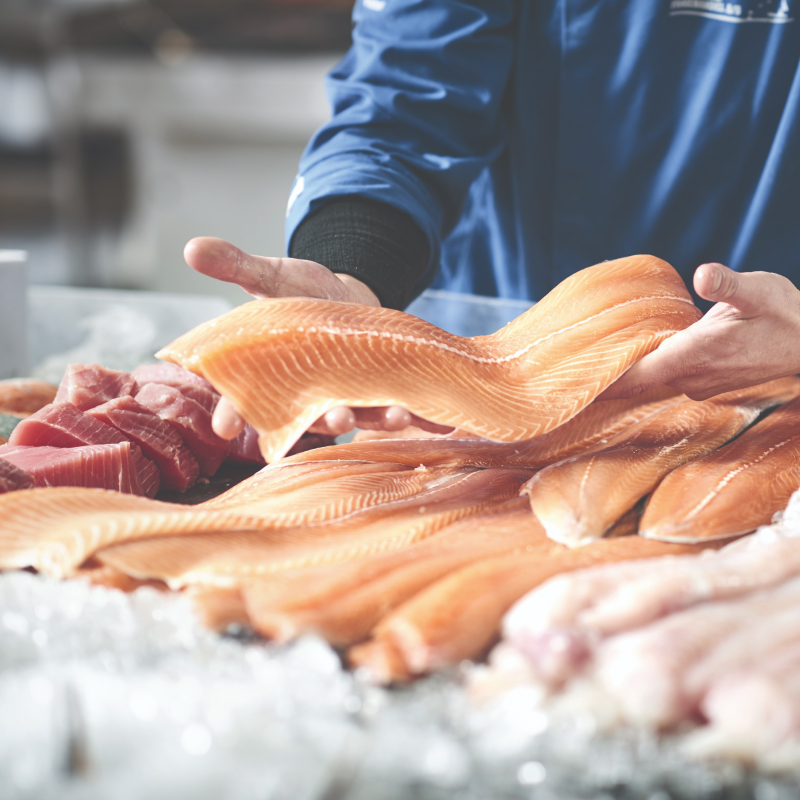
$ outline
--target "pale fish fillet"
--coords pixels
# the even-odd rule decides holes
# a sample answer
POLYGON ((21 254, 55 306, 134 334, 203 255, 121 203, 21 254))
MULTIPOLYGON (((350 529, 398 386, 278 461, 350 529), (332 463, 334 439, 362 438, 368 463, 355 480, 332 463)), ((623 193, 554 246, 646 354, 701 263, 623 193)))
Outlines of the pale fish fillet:
POLYGON ((403 312, 313 299, 285 298, 250 302, 186 334, 159 352, 158 356, 206 377, 260 433, 259 445, 268 463, 280 458, 318 417, 337 405, 361 407, 400 405, 428 421, 463 429, 489 439, 510 442, 544 434, 573 417, 630 366, 667 337, 695 322, 700 316, 678 274, 668 264, 650 256, 635 256, 594 266, 570 276, 530 310, 491 336, 459 338, 403 312))
POLYGON ((641 536, 668 541, 698 541, 729 537, 755 530, 758 526, 768 524, 776 512, 785 508, 793 492, 800 487, 800 399, 796 399, 779 408, 728 445, 679 468, 666 477, 651 496, 640 524, 641 536))
POLYGON ((608 446, 633 426, 670 404, 677 393, 668 387, 661 387, 642 396, 626 400, 593 401, 574 417, 550 432, 532 439, 510 443, 494 442, 484 439, 462 437, 447 439, 395 439, 346 443, 292 456, 278 463, 284 464, 354 459, 378 462, 388 461, 414 466, 423 465, 431 467, 523 468, 538 469, 570 456, 608 446))
POLYGON ((417 675, 478 656, 489 646, 498 634, 503 613, 521 596, 555 574, 610 561, 653 557, 671 553, 693 552, 688 545, 678 546, 645 541, 639 537, 631 536, 603 540, 574 551, 553 543, 557 552, 544 559, 536 552, 492 558, 450 574, 413 597, 382 620, 372 634, 377 640, 389 642, 401 652, 410 670, 417 675))
POLYGON ((272 580, 251 581, 242 585, 242 592, 253 628, 270 639, 286 641, 305 633, 316 633, 339 648, 363 640, 383 616, 411 596, 448 573, 481 559, 504 554, 540 551, 544 558, 553 548, 523 498, 515 498, 454 523, 421 542, 400 550, 320 568, 281 573, 272 580))
POLYGON ((800 759, 800 641, 795 641, 746 668, 726 671, 717 676, 703 699, 700 707, 709 724, 693 733, 684 742, 683 749, 693 757, 734 759, 765 771, 787 771, 795 768, 800 759))
POLYGON ((696 712, 700 699, 689 684, 688 679, 695 667, 707 658, 729 638, 749 628, 754 633, 771 616, 784 612, 786 608, 800 602, 800 579, 735 600, 707 603, 673 614, 644 627, 606 639, 598 646, 589 670, 590 678, 616 706, 619 718, 624 722, 655 729, 669 728, 691 718, 696 712))
POLYGON ((372 640, 350 647, 345 655, 349 665, 369 678, 373 683, 382 684, 402 684, 410 681, 415 677, 410 671, 402 653, 397 649, 391 641, 384 641, 372 640))
POLYGON ((656 413, 630 428, 611 445, 600 450, 555 463, 537 473, 522 490, 530 496, 532 509, 552 539, 569 546, 578 546, 599 538, 628 510, 652 490, 667 473, 689 461, 717 449, 751 425, 762 411, 797 397, 800 392, 800 378, 789 377, 758 386, 723 394, 705 401, 694 401, 682 395, 656 413))
POLYGON ((219 585, 238 585, 244 579, 271 575, 285 570, 324 565, 399 550, 433 535, 450 523, 516 496, 530 473, 508 470, 484 470, 440 478, 436 485, 417 495, 354 513, 345 518, 321 524, 280 530, 254 530, 184 537, 166 536, 148 541, 130 542, 110 547, 97 553, 98 560, 134 577, 161 579, 174 588, 193 583, 209 583, 219 585))

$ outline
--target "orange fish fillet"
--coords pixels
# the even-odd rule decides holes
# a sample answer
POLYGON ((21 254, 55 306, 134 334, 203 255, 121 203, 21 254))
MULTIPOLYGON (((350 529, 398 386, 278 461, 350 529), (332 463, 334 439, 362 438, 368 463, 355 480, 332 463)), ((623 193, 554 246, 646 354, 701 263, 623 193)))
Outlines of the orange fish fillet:
POLYGON ((460 338, 400 311, 311 299, 285 298, 250 302, 185 334, 157 355, 202 375, 212 383, 259 432, 259 446, 267 462, 278 460, 320 415, 338 405, 362 407, 401 405, 428 421, 464 429, 483 438, 511 442, 543 434, 569 420, 635 362, 669 336, 696 321, 700 316, 678 274, 667 263, 650 256, 635 256, 590 267, 565 280, 534 307, 491 336, 460 338))
POLYGON ((537 549, 546 552, 553 548, 523 497, 514 499, 451 524, 422 542, 400 550, 321 568, 300 570, 283 573, 274 580, 249 581, 243 584, 241 589, 252 627, 267 638, 286 641, 309 631, 318 634, 335 646, 346 646, 364 639, 385 614, 416 593, 448 573, 484 558, 511 553, 521 554, 537 549))
POLYGON ((666 477, 650 498, 641 521, 641 534, 649 538, 677 542, 705 541, 746 533, 771 522, 774 513, 785 508, 793 492, 800 487, 800 399, 796 399, 772 413, 725 447, 681 467, 666 477))
POLYGON ((758 386, 723 394, 706 401, 693 401, 681 395, 657 412, 630 428, 609 447, 553 464, 538 473, 522 488, 530 497, 532 509, 552 539, 570 546, 580 545, 600 538, 610 526, 656 486, 665 474, 685 463, 720 447, 750 425, 764 409, 787 401, 800 395, 800 378, 789 377, 758 386))
POLYGON ((543 558, 540 553, 505 556, 487 560, 453 573, 419 593, 383 619, 372 633, 376 641, 386 643, 400 652, 410 672, 420 674, 479 656, 497 636, 503 615, 515 601, 553 575, 603 563, 701 551, 702 546, 678 545, 648 541, 635 535, 599 541, 576 550, 563 549, 543 558))
POLYGON ((55 385, 35 379, 9 379, 0 381, 0 413, 11 413, 23 415, 29 415, 39 410, 46 405, 53 402, 58 389, 55 385))
POLYGON ((415 466, 422 464, 431 467, 522 468, 538 469, 573 455, 605 447, 623 437, 630 428, 671 404, 677 393, 669 387, 661 387, 642 396, 630 399, 592 402, 568 422, 541 436, 519 442, 505 443, 473 438, 454 438, 398 439, 355 442, 333 446, 295 455, 281 461, 283 465, 348 459, 378 462, 392 462, 415 466))
POLYGON ((268 576, 281 571, 369 557, 373 554, 398 550, 425 539, 452 522, 515 496, 530 473, 510 470, 486 470, 448 476, 439 484, 415 496, 380 505, 327 523, 280 530, 232 530, 226 533, 195 534, 190 537, 168 536, 120 544, 97 552, 97 560, 134 577, 161 579, 173 587, 200 582, 232 586, 247 578, 268 576))

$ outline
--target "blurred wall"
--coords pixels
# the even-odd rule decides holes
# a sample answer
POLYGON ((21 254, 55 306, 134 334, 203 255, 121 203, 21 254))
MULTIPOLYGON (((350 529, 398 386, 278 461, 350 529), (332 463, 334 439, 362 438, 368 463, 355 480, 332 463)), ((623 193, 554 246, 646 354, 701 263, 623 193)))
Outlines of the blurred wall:
POLYGON ((253 253, 284 255, 283 225, 286 203, 301 152, 311 134, 329 115, 322 78, 346 48, 347 4, 291 4, 252 0, 162 0, 0 0, 0 247, 29 249, 31 282, 222 294, 237 303, 247 298, 239 289, 196 274, 183 264, 181 252, 186 240, 199 235, 220 236, 253 253))

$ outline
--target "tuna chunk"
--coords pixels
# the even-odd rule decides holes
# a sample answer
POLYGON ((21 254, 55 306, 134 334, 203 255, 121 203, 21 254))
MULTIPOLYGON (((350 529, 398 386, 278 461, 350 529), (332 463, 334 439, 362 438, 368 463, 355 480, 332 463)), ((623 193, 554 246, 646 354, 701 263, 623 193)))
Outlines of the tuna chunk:
POLYGON ((7 445, 0 449, 0 458, 29 474, 36 487, 72 486, 108 489, 131 494, 154 496, 158 489, 158 472, 154 465, 143 457, 138 449, 134 449, 130 442, 125 441, 120 443, 67 448, 49 447, 15 447, 7 445))
MULTIPOLYGON (((115 428, 81 411, 69 403, 59 403, 47 406, 19 423, 12 432, 8 442, 9 446, 73 448, 89 445, 96 445, 129 443, 127 438, 115 428)), ((141 492, 151 497, 157 492, 160 478, 157 467, 150 461, 144 457, 137 445, 131 445, 132 460, 136 467, 141 488, 141 492)))
POLYGON ((151 383, 169 386, 177 389, 185 396, 197 402, 210 413, 212 413, 220 396, 206 380, 176 365, 168 364, 139 365, 132 373, 136 380, 139 389, 151 383))
POLYGON ((16 466, 9 461, 0 458, 0 493, 30 488, 34 487, 34 481, 31 475, 16 466))
POLYGON ((133 397, 123 396, 110 401, 89 411, 89 415, 115 428, 131 441, 141 448, 145 456, 155 462, 161 472, 162 488, 177 491, 184 491, 195 483, 199 474, 199 466, 191 451, 175 428, 136 401, 133 397))
POLYGON ((158 364, 146 364, 138 366, 133 370, 132 374, 139 386, 143 386, 149 383, 155 383, 178 387, 184 384, 193 384, 214 392, 213 386, 205 379, 177 365, 165 363, 158 364))
POLYGON ((258 444, 258 433, 253 426, 247 424, 243 430, 230 442, 230 452, 228 458, 232 461, 265 465, 266 462, 261 453, 258 444))
POLYGON ((130 373, 105 368, 98 364, 69 364, 62 380, 55 398, 56 403, 69 402, 81 410, 85 411, 120 396, 136 394, 136 381, 130 373))
POLYGON ((179 389, 165 385, 152 383, 144 386, 136 395, 136 400, 142 405, 176 428, 198 461, 201 475, 210 476, 216 472, 229 451, 230 443, 215 435, 211 426, 211 414, 198 403, 182 394, 179 389))

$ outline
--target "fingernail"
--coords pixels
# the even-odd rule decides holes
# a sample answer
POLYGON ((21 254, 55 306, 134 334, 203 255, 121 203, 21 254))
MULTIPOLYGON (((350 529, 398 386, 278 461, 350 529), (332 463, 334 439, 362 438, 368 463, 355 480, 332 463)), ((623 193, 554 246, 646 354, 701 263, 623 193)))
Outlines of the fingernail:
POLYGON ((721 270, 714 265, 709 265, 711 272, 711 292, 715 294, 720 290, 723 278, 721 270))

